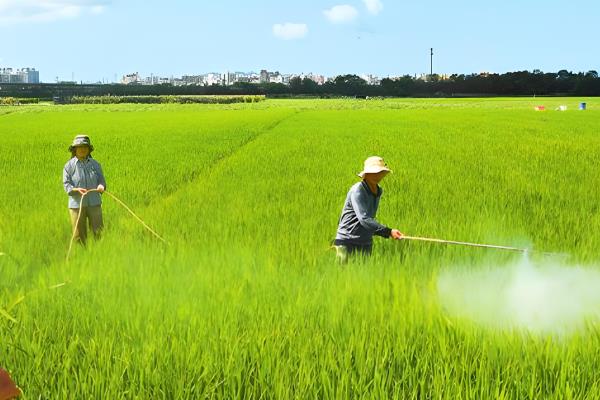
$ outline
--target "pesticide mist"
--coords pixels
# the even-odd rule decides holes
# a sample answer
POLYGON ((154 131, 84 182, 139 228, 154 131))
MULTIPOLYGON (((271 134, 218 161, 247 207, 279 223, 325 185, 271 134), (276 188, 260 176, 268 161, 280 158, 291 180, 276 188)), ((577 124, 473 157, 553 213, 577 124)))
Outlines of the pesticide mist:
POLYGON ((503 266, 490 266, 486 268, 474 270, 446 271, 439 276, 437 284, 439 297, 442 307, 452 316, 469 319, 489 327, 504 329, 524 329, 531 332, 565 334, 584 328, 586 322, 594 322, 600 319, 600 271, 588 267, 563 265, 556 261, 531 261, 526 256, 518 262, 503 266))

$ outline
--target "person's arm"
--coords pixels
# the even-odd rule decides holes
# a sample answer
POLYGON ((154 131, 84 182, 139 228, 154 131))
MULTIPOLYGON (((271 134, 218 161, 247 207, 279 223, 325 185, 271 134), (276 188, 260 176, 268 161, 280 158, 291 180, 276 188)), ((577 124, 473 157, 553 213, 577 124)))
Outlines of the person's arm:
POLYGON ((106 181, 100 163, 97 163, 97 168, 98 180, 99 184, 97 188, 100 192, 104 192, 102 191, 106 190, 106 181))
POLYGON ((350 197, 353 209, 360 223, 365 229, 373 234, 386 238, 390 237, 392 233, 392 229, 381 224, 374 218, 367 215, 367 208, 366 208, 368 200, 365 193, 361 190, 357 190, 352 193, 350 197))
POLYGON ((71 175, 68 169, 68 164, 64 166, 63 173, 63 184, 65 192, 70 195, 74 190, 75 188, 74 184, 73 184, 71 175))
POLYGON ((63 175, 63 185, 65 192, 69 195, 76 193, 83 195, 87 190, 82 188, 76 187, 73 181, 72 180, 72 175, 70 171, 69 170, 69 164, 68 164, 64 166, 63 175))
POLYGON ((71 195, 77 192, 83 194, 80 188, 76 187, 72 179, 72 174, 69 167, 69 163, 64 167, 63 174, 63 185, 65 190, 68 195, 71 195))

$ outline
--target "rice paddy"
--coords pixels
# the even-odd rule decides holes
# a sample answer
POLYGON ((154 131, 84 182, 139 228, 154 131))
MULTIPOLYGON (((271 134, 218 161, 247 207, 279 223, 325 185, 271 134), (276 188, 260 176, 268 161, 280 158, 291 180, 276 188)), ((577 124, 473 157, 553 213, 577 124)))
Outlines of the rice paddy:
POLYGON ((600 398, 600 299, 596 295, 600 255, 600 215, 598 211, 600 146, 597 99, 504 99, 268 100, 258 103, 222 105, 97 105, 0 107, 0 366, 8 370, 27 398, 193 399, 200 398, 471 398, 600 398), (373 257, 338 266, 330 246, 347 190, 356 180, 365 157, 380 154, 394 171, 384 181, 378 220, 407 234, 529 248, 567 254, 556 260, 534 254, 524 262, 518 253, 376 239, 373 257), (65 261, 71 233, 61 174, 70 141, 78 133, 89 133, 107 179, 107 189, 124 201, 169 243, 164 245, 142 228, 124 209, 105 195, 103 208, 106 227, 101 240, 74 250, 69 263, 65 261), (588 111, 575 111, 579 101, 587 101, 588 111), (550 111, 568 103, 567 112, 550 111), (533 111, 543 103, 549 111, 533 111))

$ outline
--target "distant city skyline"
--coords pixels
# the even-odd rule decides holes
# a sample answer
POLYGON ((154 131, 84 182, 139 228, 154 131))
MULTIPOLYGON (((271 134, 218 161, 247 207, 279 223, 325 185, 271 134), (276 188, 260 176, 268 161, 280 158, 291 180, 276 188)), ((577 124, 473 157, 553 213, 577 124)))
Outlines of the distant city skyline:
POLYGON ((434 47, 433 72, 439 74, 519 71, 539 69, 548 73, 564 69, 576 71, 600 70, 600 54, 591 47, 600 13, 600 2, 585 0, 572 4, 553 0, 505 1, 484 2, 472 0, 457 2, 430 1, 426 4, 380 0, 327 1, 307 0, 291 0, 283 4, 274 0, 258 0, 243 2, 228 0, 206 3, 174 0, 168 3, 156 0, 0 0, 0 67, 24 68, 33 67, 40 71, 41 82, 69 81, 104 82, 120 81, 123 75, 138 72, 142 75, 173 76, 196 75, 209 72, 258 71, 265 69, 290 74, 312 73, 330 77, 348 73, 383 77, 429 73, 429 50, 434 47))
POLYGON ((40 83, 39 75, 39 71, 34 68, 20 68, 16 69, 12 68, 4 68, 0 67, 0 83, 29 83, 33 84, 40 83))

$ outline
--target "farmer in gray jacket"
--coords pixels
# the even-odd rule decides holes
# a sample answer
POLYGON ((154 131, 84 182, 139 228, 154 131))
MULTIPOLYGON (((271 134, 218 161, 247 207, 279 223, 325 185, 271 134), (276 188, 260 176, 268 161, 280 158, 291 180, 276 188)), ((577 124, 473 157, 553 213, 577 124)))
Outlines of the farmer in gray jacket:
POLYGON ((69 148, 72 157, 66 164, 63 171, 63 181, 64 189, 69 197, 68 205, 75 239, 84 245, 87 239, 87 225, 89 224, 95 237, 99 237, 103 226, 101 193, 106 189, 106 182, 100 164, 90 155, 94 149, 87 135, 77 135, 69 148), (81 209, 81 215, 78 224, 76 223, 81 209))
POLYGON ((366 255, 371 255, 373 235, 400 240, 404 235, 398 230, 387 227, 379 223, 375 218, 382 192, 378 184, 391 171, 381 157, 373 156, 364 161, 364 170, 358 174, 363 180, 352 186, 347 195, 340 219, 334 244, 339 262, 346 262, 349 254, 358 253, 366 255))

